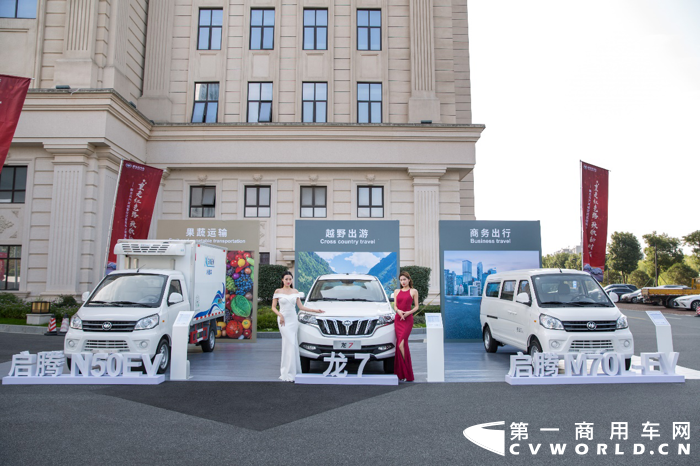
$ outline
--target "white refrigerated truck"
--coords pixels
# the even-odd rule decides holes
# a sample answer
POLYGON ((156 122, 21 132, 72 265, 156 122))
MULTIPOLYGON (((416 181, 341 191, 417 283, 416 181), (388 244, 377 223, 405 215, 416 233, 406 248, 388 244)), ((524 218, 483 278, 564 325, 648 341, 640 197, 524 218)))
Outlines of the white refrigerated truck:
POLYGON ((123 352, 149 354, 153 360, 157 353, 164 355, 157 372, 164 373, 169 366, 173 322, 181 311, 194 311, 190 326, 190 344, 200 344, 204 352, 213 351, 215 344, 217 318, 223 318, 225 310, 226 249, 206 243, 192 240, 119 240, 114 251, 117 256, 116 271, 104 277, 94 291, 83 293, 83 305, 70 321, 70 328, 65 337, 64 351, 69 363, 72 354, 88 352, 102 353, 123 352))

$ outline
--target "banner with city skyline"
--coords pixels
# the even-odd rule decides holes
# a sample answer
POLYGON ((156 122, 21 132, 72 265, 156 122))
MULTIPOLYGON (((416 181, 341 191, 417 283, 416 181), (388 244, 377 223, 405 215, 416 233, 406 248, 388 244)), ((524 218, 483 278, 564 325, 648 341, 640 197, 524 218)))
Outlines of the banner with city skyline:
POLYGON ((445 340, 465 340, 482 338, 479 316, 483 283, 489 275, 505 271, 541 267, 541 241, 539 221, 440 221, 441 299, 445 340))

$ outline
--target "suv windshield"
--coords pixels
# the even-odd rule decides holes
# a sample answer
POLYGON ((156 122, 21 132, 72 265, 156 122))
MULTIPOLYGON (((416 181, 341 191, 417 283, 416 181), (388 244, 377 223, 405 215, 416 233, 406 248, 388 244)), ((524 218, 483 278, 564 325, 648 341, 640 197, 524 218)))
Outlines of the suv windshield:
POLYGON ((167 279, 165 275, 145 274, 110 274, 103 280, 84 306, 159 307, 167 279))
POLYGON ((309 295, 308 301, 356 301, 379 302, 386 302, 385 294, 379 282, 375 280, 347 279, 335 279, 331 280, 318 280, 315 284, 309 295))
POLYGON ((591 277, 587 275, 561 274, 548 274, 548 275, 533 276, 534 287, 536 296, 541 307, 582 307, 586 306, 595 307, 614 307, 607 295, 596 281, 591 277))

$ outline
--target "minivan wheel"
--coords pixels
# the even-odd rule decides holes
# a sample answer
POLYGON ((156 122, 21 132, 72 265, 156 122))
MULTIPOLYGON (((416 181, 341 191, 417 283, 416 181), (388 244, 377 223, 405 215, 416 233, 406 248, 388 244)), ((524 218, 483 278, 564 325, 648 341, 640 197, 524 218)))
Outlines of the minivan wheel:
POLYGON ((385 374, 393 374, 394 372, 394 363, 395 359, 394 357, 390 357, 383 360, 383 366, 385 374))
POLYGON ((157 370, 157 374, 161 374, 165 373, 169 366, 170 362, 170 348, 167 338, 162 338, 159 343, 155 354, 162 354, 163 356, 157 370))
POLYGON ((530 346, 528 350, 529 355, 533 357, 534 357, 536 353, 541 353, 542 351, 541 345, 537 339, 533 339, 530 344, 530 346))
POLYGON ((306 357, 301 356, 303 357, 300 357, 301 368, 301 372, 304 373, 309 373, 310 371, 310 365, 311 359, 306 357))
POLYGON ((483 340, 485 351, 488 353, 496 353, 499 344, 492 336, 490 330, 488 326, 485 326, 483 333, 483 340))

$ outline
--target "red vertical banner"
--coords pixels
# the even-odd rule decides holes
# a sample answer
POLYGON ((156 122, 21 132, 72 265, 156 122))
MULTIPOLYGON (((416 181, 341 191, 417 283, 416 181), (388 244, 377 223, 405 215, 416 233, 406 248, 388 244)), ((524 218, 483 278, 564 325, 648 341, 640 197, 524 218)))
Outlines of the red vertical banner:
POLYGON ((8 153, 16 128, 30 83, 30 79, 5 75, 0 74, 0 171, 1 171, 8 153))
POLYGON ((117 261, 114 252, 114 247, 119 239, 147 239, 162 174, 162 170, 129 161, 122 161, 115 200, 108 254, 108 268, 117 261))
POLYGON ((589 273, 601 283, 603 280, 606 252, 608 213, 608 185, 609 171, 605 169, 581 162, 582 211, 583 249, 582 258, 583 270, 589 273))

